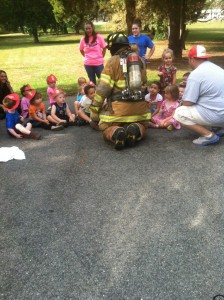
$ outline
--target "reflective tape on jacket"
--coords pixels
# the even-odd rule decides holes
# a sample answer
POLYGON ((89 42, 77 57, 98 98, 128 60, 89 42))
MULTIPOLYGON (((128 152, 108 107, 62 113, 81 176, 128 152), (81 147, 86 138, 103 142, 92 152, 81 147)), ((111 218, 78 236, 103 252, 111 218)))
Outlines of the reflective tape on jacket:
POLYGON ((102 104, 104 100, 100 95, 96 93, 94 96, 94 101, 100 104, 101 105, 102 104))
POLYGON ((103 73, 101 73, 101 75, 100 80, 111 87, 112 89, 114 85, 114 80, 112 80, 112 78, 110 76, 103 73))
POLYGON ((117 80, 119 81, 115 82, 115 85, 116 87, 125 89, 126 87, 126 81, 124 80, 117 80))
POLYGON ((98 112, 100 108, 100 107, 95 106, 91 105, 90 108, 91 111, 98 112))
POLYGON ((99 115, 101 123, 102 122, 107 122, 105 123, 112 122, 121 122, 130 123, 135 122, 146 121, 151 119, 151 114, 150 112, 148 113, 143 114, 145 115, 141 115, 123 116, 107 115, 101 114, 99 115))

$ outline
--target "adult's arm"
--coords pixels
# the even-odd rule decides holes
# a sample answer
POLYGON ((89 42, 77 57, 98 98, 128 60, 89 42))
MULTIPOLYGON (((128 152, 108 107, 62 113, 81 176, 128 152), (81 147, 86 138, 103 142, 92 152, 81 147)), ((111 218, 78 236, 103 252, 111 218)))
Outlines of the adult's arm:
POLYGON ((84 50, 80 50, 80 52, 84 58, 85 55, 84 50))
POLYGON ((186 101, 182 101, 182 106, 191 106, 195 104, 195 103, 188 101, 184 100, 186 101))
POLYGON ((103 57, 105 57, 106 52, 106 48, 107 47, 103 48, 102 53, 103 57))
POLYGON ((147 60, 151 58, 151 57, 155 51, 155 44, 145 56, 145 60, 146 58, 147 60))

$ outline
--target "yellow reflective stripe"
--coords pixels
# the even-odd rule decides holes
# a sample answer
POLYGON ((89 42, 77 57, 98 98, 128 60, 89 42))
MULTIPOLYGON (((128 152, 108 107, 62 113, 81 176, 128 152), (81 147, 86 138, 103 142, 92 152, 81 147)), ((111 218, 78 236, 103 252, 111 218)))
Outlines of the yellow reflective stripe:
POLYGON ((115 82, 115 86, 117 86, 119 88, 126 88, 126 81, 124 80, 117 80, 119 81, 115 82))
POLYGON ((111 87, 112 89, 114 85, 114 80, 112 80, 110 76, 105 74, 102 74, 101 72, 101 76, 100 80, 111 87))
POLYGON ((103 103, 103 99, 99 94, 95 94, 94 97, 94 101, 96 101, 98 103, 102 104, 103 103))
POLYGON ((97 112, 100 108, 101 107, 92 106, 91 104, 90 109, 92 111, 93 111, 97 112))
POLYGON ((125 122, 130 123, 134 122, 150 120, 151 118, 151 113, 147 113, 143 115, 140 115, 126 116, 122 116, 106 115, 100 114, 100 121, 103 122, 125 122))

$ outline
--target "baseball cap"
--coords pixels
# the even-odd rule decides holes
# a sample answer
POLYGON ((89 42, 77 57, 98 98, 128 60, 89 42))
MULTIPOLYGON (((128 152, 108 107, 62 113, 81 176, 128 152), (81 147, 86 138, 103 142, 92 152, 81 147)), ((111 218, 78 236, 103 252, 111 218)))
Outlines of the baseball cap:
POLYGON ((6 99, 6 98, 11 100, 15 102, 16 103, 12 106, 14 107, 8 108, 6 107, 8 106, 4 106, 8 109, 7 110, 11 111, 16 109, 19 105, 20 103, 20 99, 18 94, 12 93, 14 94, 10 94, 6 96, 3 100, 3 106, 4 104, 4 99, 6 99))
POLYGON ((208 58, 211 57, 206 54, 206 50, 204 46, 200 45, 195 45, 197 46, 193 46, 189 51, 188 56, 190 58, 208 58))
POLYGON ((51 74, 47 77, 47 82, 49 83, 56 82, 57 81, 57 77, 55 75, 51 74))
POLYGON ((58 96, 58 95, 62 93, 62 94, 66 95, 65 94, 63 91, 63 90, 57 88, 57 89, 54 90, 53 95, 54 98, 58 96))

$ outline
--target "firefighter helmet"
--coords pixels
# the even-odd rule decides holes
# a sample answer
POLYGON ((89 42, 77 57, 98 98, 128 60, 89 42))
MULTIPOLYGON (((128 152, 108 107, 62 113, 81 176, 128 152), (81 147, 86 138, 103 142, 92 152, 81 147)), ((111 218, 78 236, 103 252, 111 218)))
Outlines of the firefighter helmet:
POLYGON ((125 45, 123 46, 129 45, 128 39, 126 35, 124 33, 118 32, 114 32, 116 33, 113 33, 109 35, 108 34, 107 41, 107 48, 110 50, 112 46, 117 45, 125 45))

